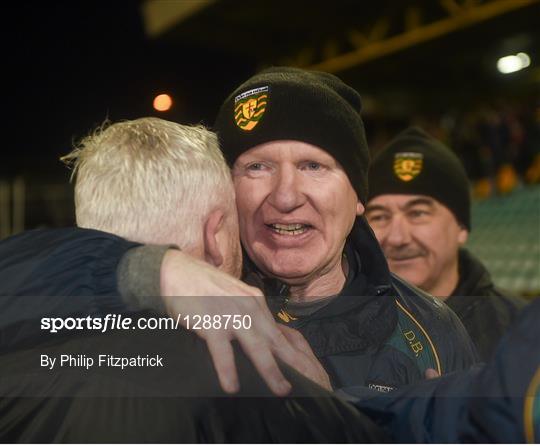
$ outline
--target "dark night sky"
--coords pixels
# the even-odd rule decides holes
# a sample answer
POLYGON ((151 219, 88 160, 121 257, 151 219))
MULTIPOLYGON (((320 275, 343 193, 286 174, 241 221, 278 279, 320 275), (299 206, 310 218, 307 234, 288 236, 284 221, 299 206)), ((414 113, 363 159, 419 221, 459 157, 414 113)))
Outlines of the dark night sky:
POLYGON ((57 160, 59 156, 68 152, 74 139, 79 139, 108 117, 113 121, 157 114, 151 107, 152 97, 163 90, 173 93, 177 100, 176 107, 160 117, 183 122, 202 122, 210 125, 217 107, 234 81, 226 79, 225 56, 205 54, 192 48, 169 47, 165 44, 146 40, 137 2, 115 1, 111 2, 19 2, 6 7, 4 18, 9 24, 3 29, 4 65, 4 90, 7 95, 4 104, 8 117, 5 121, 3 159, 0 168, 0 175, 11 175, 22 173, 45 177, 67 177, 67 172, 57 160))
MULTIPOLYGON (((69 152, 73 144, 107 119, 114 121, 152 115, 183 123, 202 123, 211 126, 218 108, 228 93, 257 69, 257 50, 234 56, 230 46, 221 53, 217 48, 220 37, 228 36, 237 20, 221 20, 224 11, 218 9, 210 22, 218 28, 198 28, 197 16, 179 37, 149 40, 145 36, 138 0, 99 0, 63 1, 13 0, 2 8, 2 83, 1 96, 4 113, 0 165, 0 181, 9 181, 20 175, 24 176, 26 186, 26 228, 32 228, 43 225, 62 226, 73 224, 73 200, 68 182, 70 171, 59 161, 59 157, 69 152), (165 91, 172 94, 177 104, 169 113, 161 114, 153 110, 151 105, 154 95, 165 91), (206 37, 207 47, 193 47, 186 44, 187 40, 203 45, 198 39, 183 39, 189 32, 206 37)), ((476 62, 461 57, 453 70, 447 71, 449 54, 474 56, 475 51, 462 51, 474 41, 487 48, 494 29, 504 28, 501 23, 514 23, 513 32, 523 28, 524 14, 511 22, 508 16, 492 22, 488 30, 467 30, 364 66, 349 77, 358 81, 361 95, 367 87, 375 88, 369 93, 384 98, 388 88, 398 80, 418 78, 420 88, 427 91, 427 97, 438 97, 442 92, 440 84, 453 78, 459 89, 448 88, 447 95, 458 96, 467 84, 476 89, 469 79, 476 77, 465 67, 476 62), (446 64, 441 64, 442 75, 436 77, 431 57, 444 53, 446 64), (409 67, 413 61, 428 64, 427 69, 409 71, 399 67, 409 67), (479 39, 479 32, 487 36, 479 39)), ((267 22, 263 28, 266 32, 247 36, 255 40, 255 49, 275 42, 266 42, 272 28, 267 22)), ((232 1, 221 3, 221 8, 229 8, 232 1)), ((268 0, 267 4, 275 8, 275 2, 268 0)), ((534 14, 527 13, 532 23, 534 14)), ((446 104, 443 99, 436 102, 446 104)))
MULTIPOLYGON (((61 182, 67 180, 68 172, 57 159, 71 149, 73 140, 81 138, 107 118, 114 121, 153 115, 184 123, 201 122, 210 126, 221 102, 238 82, 254 72, 257 61, 239 59, 216 50, 182 46, 182 39, 173 42, 166 39, 152 41, 145 38, 138 0, 57 2, 13 1, 3 7, 2 52, 4 123, 0 177, 24 173, 33 177, 52 177, 61 182), (169 113, 160 114, 151 108, 152 97, 163 91, 171 92, 177 104, 169 113)), ((429 61, 434 54, 477 54, 462 50, 479 37, 470 29, 424 46, 424 53, 418 48, 384 59, 381 64, 363 67, 358 77, 362 90, 378 79, 383 86, 381 94, 396 81, 396 66, 409 66, 410 57, 417 53, 416 62, 429 61), (446 49, 439 49, 444 42, 453 44, 446 49), (402 65, 392 64, 401 60, 402 65), (431 53, 425 51, 435 48, 431 53)), ((432 70, 438 64, 430 64, 428 70, 405 71, 398 79, 407 78, 426 72, 420 79, 421 88, 429 91, 426 78, 448 81, 454 76, 460 88, 441 90, 441 82, 434 82, 431 89, 438 94, 447 90, 454 96, 470 83, 469 71, 458 63, 452 73, 444 72, 444 76, 434 76, 432 70), (458 76, 465 72, 465 80, 458 76)), ((518 30, 523 24, 523 15, 513 22, 518 30)), ((493 21, 492 27, 498 28, 501 22, 493 21)), ((505 23, 510 23, 508 16, 500 19, 505 23)), ((489 36, 493 29, 481 31, 489 36)), ((464 58, 463 63, 478 63, 464 58)), ((210 41, 219 37, 210 35, 210 41)), ((222 33, 229 30, 223 25, 222 33)))

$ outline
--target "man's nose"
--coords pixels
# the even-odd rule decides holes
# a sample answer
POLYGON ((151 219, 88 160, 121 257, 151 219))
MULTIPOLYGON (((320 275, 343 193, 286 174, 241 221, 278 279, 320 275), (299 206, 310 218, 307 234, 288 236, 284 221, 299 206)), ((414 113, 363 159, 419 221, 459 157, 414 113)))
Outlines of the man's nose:
POLYGON ((411 240, 410 228, 406 220, 403 216, 399 215, 394 215, 388 228, 387 234, 385 238, 385 242, 389 245, 394 247, 401 246, 408 244, 411 240))
POLYGON ((291 212, 305 203, 306 198, 301 189, 302 187, 302 182, 299 173, 294 166, 285 166, 279 170, 278 174, 274 177, 274 181, 272 185, 272 190, 268 198, 268 201, 274 208, 283 213, 291 212))

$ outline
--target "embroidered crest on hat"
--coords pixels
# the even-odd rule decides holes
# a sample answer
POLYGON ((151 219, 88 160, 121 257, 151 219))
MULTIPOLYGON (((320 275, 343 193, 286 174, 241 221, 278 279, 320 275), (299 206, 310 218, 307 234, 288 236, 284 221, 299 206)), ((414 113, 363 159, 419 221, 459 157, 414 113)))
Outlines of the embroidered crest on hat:
POLYGON ((423 154, 414 152, 401 152, 395 154, 394 159, 393 169, 396 176, 401 180, 405 182, 408 182, 414 179, 422 171, 423 163, 423 154))
POLYGON ((246 131, 251 131, 258 123, 264 114, 268 101, 269 86, 265 86, 249 90, 235 97, 234 114, 234 120, 239 128, 246 131))

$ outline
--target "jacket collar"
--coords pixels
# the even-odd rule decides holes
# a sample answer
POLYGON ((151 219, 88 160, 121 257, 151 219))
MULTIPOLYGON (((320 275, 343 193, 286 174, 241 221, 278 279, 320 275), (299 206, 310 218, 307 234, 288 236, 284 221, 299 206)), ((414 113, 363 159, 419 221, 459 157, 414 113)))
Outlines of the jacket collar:
MULTIPOLYGON (((363 216, 357 218, 347 241, 345 251, 351 267, 349 271, 359 273, 365 277, 366 283, 376 291, 380 289, 385 289, 391 287, 391 276, 388 264, 373 231, 363 216)), ((349 280, 347 280, 344 288, 340 294, 346 296, 349 292, 349 280)), ((355 286, 354 295, 359 287, 355 286)))
POLYGON ((493 287, 493 283, 490 274, 480 260, 467 250, 463 248, 460 248, 458 256, 458 262, 459 280, 455 290, 451 294, 451 296, 458 296, 481 295, 480 290, 493 287))

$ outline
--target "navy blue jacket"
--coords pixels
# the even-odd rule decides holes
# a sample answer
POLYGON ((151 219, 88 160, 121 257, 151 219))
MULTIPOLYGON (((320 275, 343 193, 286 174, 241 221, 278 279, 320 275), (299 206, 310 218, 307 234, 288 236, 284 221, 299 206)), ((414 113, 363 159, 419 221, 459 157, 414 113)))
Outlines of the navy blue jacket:
POLYGON ((116 269, 123 254, 129 249, 139 245, 108 233, 93 230, 76 228, 38 230, 28 231, 0 241, 0 352, 9 349, 19 348, 32 343, 35 336, 42 337, 47 333, 40 330, 39 324, 41 317, 96 316, 129 311, 117 292, 116 269))

